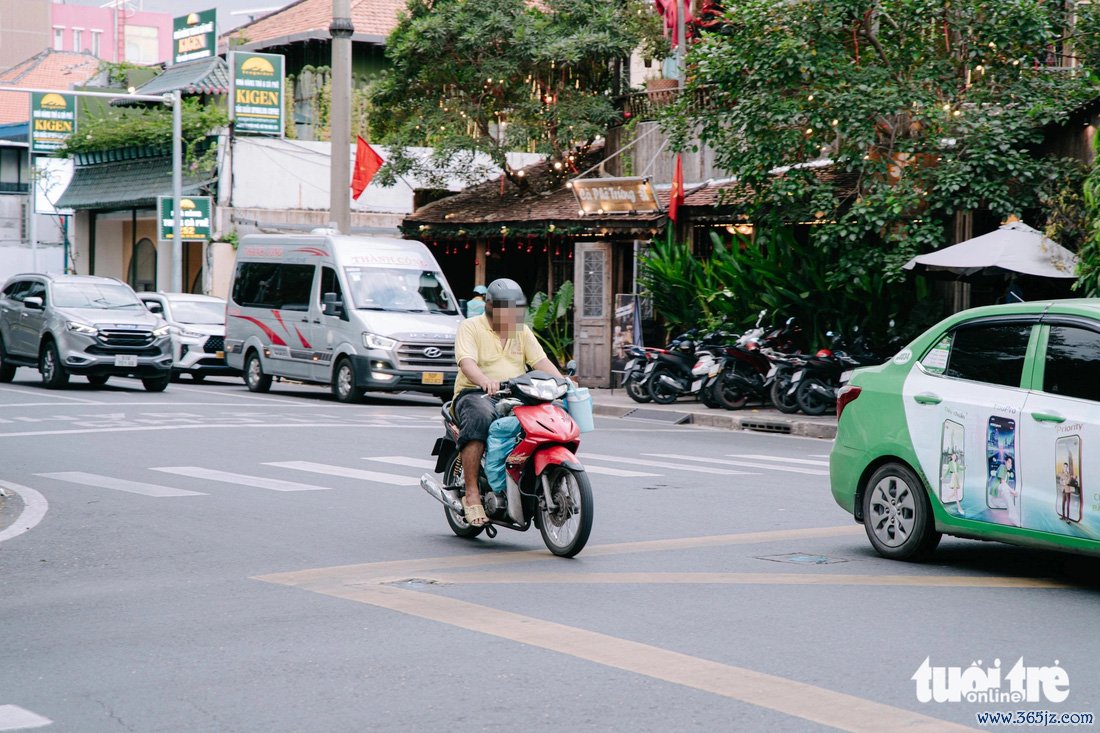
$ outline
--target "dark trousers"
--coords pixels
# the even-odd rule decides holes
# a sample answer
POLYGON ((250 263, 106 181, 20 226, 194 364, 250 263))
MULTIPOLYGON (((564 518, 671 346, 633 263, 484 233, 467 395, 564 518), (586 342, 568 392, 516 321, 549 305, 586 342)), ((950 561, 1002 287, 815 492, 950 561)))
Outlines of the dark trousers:
POLYGON ((477 388, 464 390, 454 401, 454 409, 460 429, 458 444, 459 451, 468 443, 472 441, 486 443, 490 426, 496 418, 496 400, 489 398, 483 390, 477 388))

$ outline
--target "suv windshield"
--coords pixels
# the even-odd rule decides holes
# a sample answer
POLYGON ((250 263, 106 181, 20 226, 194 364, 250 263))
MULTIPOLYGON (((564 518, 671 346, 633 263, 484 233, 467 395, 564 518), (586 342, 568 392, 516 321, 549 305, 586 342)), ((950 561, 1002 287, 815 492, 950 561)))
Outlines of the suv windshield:
POLYGON ((201 301, 170 301, 171 312, 175 321, 186 324, 211 325, 219 325, 225 323, 225 305, 217 302, 201 301))
POLYGON ((115 309, 146 309, 130 288, 122 284, 83 282, 81 283, 56 283, 53 288, 54 306, 61 308, 115 309))
POLYGON ((444 287, 442 277, 439 272, 395 268, 361 267, 346 267, 345 271, 353 302, 358 309, 458 315, 457 307, 444 287))

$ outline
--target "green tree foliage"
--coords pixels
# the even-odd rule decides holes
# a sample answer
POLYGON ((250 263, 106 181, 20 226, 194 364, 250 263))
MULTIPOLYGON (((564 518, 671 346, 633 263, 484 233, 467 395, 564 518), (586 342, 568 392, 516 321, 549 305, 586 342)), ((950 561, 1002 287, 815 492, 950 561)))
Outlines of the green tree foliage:
MULTIPOLYGON (((1088 220, 1088 224, 1083 243, 1078 253, 1080 260, 1075 288, 1087 297, 1100 297, 1100 165, 1095 164, 1087 176, 1084 183, 1082 196, 1084 209, 1088 220)), ((1098 132, 1093 145, 1100 145, 1100 132, 1098 132)))
POLYGON ((571 317, 575 293, 572 281, 564 281, 552 297, 543 292, 536 293, 531 300, 526 321, 553 360, 562 368, 572 357, 573 331, 571 317))
POLYGON ((676 107, 666 121, 682 148, 696 131, 715 152, 716 164, 736 176, 751 220, 769 227, 804 221, 829 222, 811 228, 809 260, 829 262, 821 291, 838 288, 852 292, 853 307, 874 302, 886 284, 904 278, 900 268, 912 256, 947 243, 948 219, 952 213, 986 209, 1002 217, 1038 206, 1041 191, 1068 174, 1070 162, 1037 155, 1044 125, 1061 122, 1096 89, 1087 73, 1058 68, 1056 55, 1068 22, 1061 4, 1034 0, 788 0, 743 0, 728 3, 723 27, 704 35, 689 53, 689 86, 709 101, 700 108, 676 107))
POLYGON ((485 154, 518 186, 525 182, 506 166, 506 152, 522 150, 547 154, 568 170, 571 156, 604 132, 618 114, 613 97, 624 91, 623 65, 634 49, 659 35, 658 19, 644 0, 477 0, 410 0, 408 12, 388 39, 386 53, 392 67, 374 84, 371 125, 373 139, 396 147, 379 180, 392 182, 394 175, 412 172, 428 182, 440 183, 449 175, 472 182, 483 179, 488 171, 475 165, 475 153, 485 154), (399 152, 403 146, 432 146, 435 156, 429 161, 399 152))

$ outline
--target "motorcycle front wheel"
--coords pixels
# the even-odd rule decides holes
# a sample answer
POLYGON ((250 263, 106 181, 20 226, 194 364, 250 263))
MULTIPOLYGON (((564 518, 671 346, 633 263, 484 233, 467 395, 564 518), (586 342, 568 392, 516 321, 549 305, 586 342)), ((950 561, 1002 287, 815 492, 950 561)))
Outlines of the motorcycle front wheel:
POLYGON ((649 403, 652 399, 649 393, 646 383, 640 379, 635 378, 629 381, 625 384, 624 389, 630 398, 639 403, 649 403))
POLYGON ((792 414, 798 412, 799 407, 796 394, 791 394, 791 378, 794 373, 787 371, 781 371, 776 376, 775 380, 771 386, 770 398, 774 407, 784 414, 792 414))
POLYGON ((586 472, 574 470, 561 465, 548 466, 545 473, 550 486, 551 497, 555 505, 552 509, 540 501, 539 516, 539 527, 545 544, 553 554, 562 557, 573 557, 583 549, 590 536, 593 520, 594 503, 591 486, 586 472))
MULTIPOLYGON (((465 538, 475 538, 484 531, 484 526, 476 527, 468 523, 463 515, 450 508, 445 506, 444 513, 449 526, 457 536, 465 538)), ((456 453, 448 462, 444 474, 444 486, 451 486, 463 484, 464 474, 460 455, 456 453)))
POLYGON ((677 401, 680 394, 677 390, 662 383, 661 377, 666 375, 674 378, 670 370, 664 368, 658 367, 652 373, 647 385, 649 394, 653 401, 659 404, 671 404, 677 401))
POLYGON ((808 416, 822 416, 831 406, 836 405, 834 401, 813 387, 819 387, 827 391, 831 391, 831 386, 816 377, 804 378, 796 392, 796 397, 799 407, 808 416))

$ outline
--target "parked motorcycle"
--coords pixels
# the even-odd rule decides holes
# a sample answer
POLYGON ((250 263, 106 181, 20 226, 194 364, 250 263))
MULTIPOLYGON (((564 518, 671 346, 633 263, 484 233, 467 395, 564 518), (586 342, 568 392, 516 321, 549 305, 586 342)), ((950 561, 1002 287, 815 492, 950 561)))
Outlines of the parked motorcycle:
POLYGON ((883 359, 867 350, 858 339, 852 352, 846 350, 847 345, 841 335, 830 332, 826 334, 833 340, 833 349, 822 349, 813 357, 807 360, 801 371, 792 376, 796 400, 800 409, 807 415, 818 416, 835 407, 838 393, 848 381, 853 370, 859 367, 882 363, 883 359))
POLYGON ((665 350, 630 346, 627 352, 630 359, 625 366, 622 386, 629 396, 637 402, 645 404, 653 400, 649 392, 646 367, 657 354, 665 350))
POLYGON ((722 353, 721 368, 711 387, 714 400, 727 409, 738 409, 754 398, 766 403, 771 396, 773 384, 779 371, 775 363, 779 355, 796 350, 801 337, 801 329, 791 317, 780 327, 765 331, 760 325, 767 312, 761 311, 757 324, 733 344, 725 347, 722 353))
POLYGON ((702 340, 697 340, 698 333, 692 331, 681 335, 670 343, 668 349, 656 354, 653 360, 647 364, 645 378, 651 399, 658 404, 671 404, 684 395, 700 395, 700 391, 708 379, 715 363, 714 353, 706 348, 702 340))
POLYGON ((443 407, 444 436, 436 441, 432 454, 436 459, 435 472, 444 474, 442 485, 429 474, 421 476, 420 486, 443 505, 446 520, 456 536, 472 538, 484 532, 491 538, 496 536, 496 526, 525 532, 534 523, 539 529, 547 548, 555 555, 572 558, 582 550, 589 538, 593 521, 594 501, 588 475, 576 455, 580 433, 577 425, 559 403, 568 390, 568 381, 535 371, 505 382, 498 396, 497 412, 499 416, 515 415, 521 427, 520 437, 506 460, 506 490, 500 493, 493 491, 486 476, 484 459, 479 474, 479 491, 489 522, 478 528, 467 522, 461 500, 465 493, 463 467, 457 445, 460 430, 449 403, 443 407))

